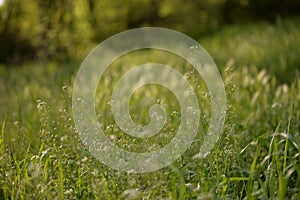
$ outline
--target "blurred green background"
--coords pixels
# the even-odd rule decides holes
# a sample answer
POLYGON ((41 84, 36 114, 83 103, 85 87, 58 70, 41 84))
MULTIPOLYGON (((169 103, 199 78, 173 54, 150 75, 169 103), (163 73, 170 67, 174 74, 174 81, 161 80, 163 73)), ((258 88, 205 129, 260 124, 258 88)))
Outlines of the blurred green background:
POLYGON ((189 35, 197 40, 203 36, 208 36, 219 31, 222 27, 234 24, 251 24, 259 22, 265 22, 274 23, 280 19, 299 15, 300 7, 300 0, 210 0, 206 1, 192 0, 130 0, 126 1, 94 0, 46 0, 3 0, 0 10, 0 62, 9 65, 14 65, 29 61, 41 60, 62 62, 81 61, 90 50, 103 40, 117 33, 128 29, 145 26, 155 26, 164 27, 177 30, 189 35))

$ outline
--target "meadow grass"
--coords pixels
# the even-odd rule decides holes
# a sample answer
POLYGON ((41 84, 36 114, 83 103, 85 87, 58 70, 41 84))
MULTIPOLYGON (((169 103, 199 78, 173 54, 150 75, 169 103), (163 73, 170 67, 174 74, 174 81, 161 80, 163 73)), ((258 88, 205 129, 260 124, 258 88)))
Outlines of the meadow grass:
POLYGON ((169 91, 159 86, 147 86, 138 90, 130 101, 130 107, 133 120, 144 125, 149 122, 148 111, 149 106, 158 102, 167 108, 168 122, 161 134, 146 140, 134 139, 121 132, 114 122, 110 110, 110 95, 114 84, 123 72, 127 71, 130 67, 151 59, 158 62, 169 64, 186 76, 196 90, 201 103, 201 121, 198 133, 191 147, 170 166, 154 172, 143 174, 127 173, 114 170, 102 164, 91 156, 78 137, 73 121, 71 106, 72 85, 79 65, 75 64, 61 66, 56 63, 25 64, 19 67, 11 68, 0 67, 0 109, 0 199, 300 199, 300 104, 299 54, 300 34, 299 19, 280 20, 274 25, 265 23, 249 26, 237 26, 225 28, 211 37, 199 40, 217 62, 223 77, 226 89, 228 104, 227 116, 222 136, 210 154, 204 159, 195 158, 209 124, 210 100, 207 90, 199 74, 195 73, 190 66, 175 58, 166 60, 166 56, 157 51, 144 55, 135 54, 114 63, 99 84, 97 90, 96 106, 99 121, 107 134, 117 145, 131 151, 143 152, 156 150, 169 142, 176 132, 180 118, 178 103, 169 91))

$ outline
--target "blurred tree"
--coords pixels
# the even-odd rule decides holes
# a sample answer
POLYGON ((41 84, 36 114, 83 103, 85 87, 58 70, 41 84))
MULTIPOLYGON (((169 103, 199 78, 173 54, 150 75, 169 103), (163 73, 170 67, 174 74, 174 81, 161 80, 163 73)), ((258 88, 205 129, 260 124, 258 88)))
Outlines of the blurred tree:
POLYGON ((286 17, 298 15, 300 14, 300 0, 226 0, 222 3, 221 8, 222 12, 221 16, 223 20, 223 23, 235 23, 240 22, 245 23, 245 22, 262 20, 275 21, 279 17, 286 17))
POLYGON ((74 22, 72 0, 50 0, 46 1, 42 0, 38 0, 39 18, 40 19, 39 23, 40 31, 39 29, 38 41, 39 39, 38 46, 39 52, 38 56, 41 58, 53 59, 62 61, 66 61, 70 59, 70 54, 69 49, 73 48, 70 39, 74 22))
POLYGON ((40 59, 60 61, 81 60, 90 49, 104 39, 123 30, 144 26, 159 26, 174 29, 185 33, 197 39, 202 34, 206 34, 217 30, 223 24, 262 20, 273 20, 280 17, 299 15, 300 5, 300 0, 213 0, 203 1, 187 0, 183 1, 179 0, 131 0, 120 2, 121 1, 100 0, 88 0, 86 1, 78 0, 5 0, 4 5, 0 6, 0 62, 21 62, 27 59, 40 59))
POLYGON ((5 3, 0 9, 1 13, 0 18, 0 44, 1 42, 0 51, 0 62, 6 62, 16 60, 20 60, 24 57, 28 57, 35 51, 31 43, 29 38, 22 34, 22 25, 25 25, 20 23, 23 16, 23 12, 20 0, 10 0, 5 3))
POLYGON ((163 19, 162 18, 159 14, 160 9, 161 5, 161 1, 157 0, 151 0, 145 1, 139 0, 141 1, 134 0, 130 0, 126 2, 128 3, 127 11, 127 24, 128 28, 135 28, 143 26, 152 26, 156 23, 163 19))

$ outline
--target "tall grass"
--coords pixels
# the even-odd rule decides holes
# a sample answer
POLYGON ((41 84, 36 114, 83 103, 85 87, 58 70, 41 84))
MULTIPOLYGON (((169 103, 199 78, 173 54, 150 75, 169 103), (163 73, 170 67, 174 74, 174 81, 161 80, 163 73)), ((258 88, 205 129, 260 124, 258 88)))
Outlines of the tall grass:
POLYGON ((233 59, 237 67, 240 68, 246 66, 250 68, 254 67, 260 70, 266 69, 268 73, 276 76, 278 83, 282 83, 286 82, 290 83, 299 78, 300 72, 299 48, 300 40, 300 18, 294 18, 296 19, 284 20, 278 19, 276 23, 272 24, 268 23, 250 24, 227 27, 220 31, 215 33, 212 37, 199 39, 201 43, 205 47, 220 67, 224 66, 229 59, 233 59))
MULTIPOLYGON (((182 73, 187 75, 193 86, 197 87, 202 104, 201 122, 198 135, 188 151, 169 167, 148 174, 133 174, 112 170, 92 157, 79 139, 72 119, 71 104, 72 85, 77 66, 60 66, 56 63, 25 65, 18 68, 9 68, 0 67, 0 122, 1 126, 0 143, 0 199, 300 199, 300 146, 300 81, 296 74, 299 69, 299 60, 295 57, 300 54, 300 49, 295 47, 299 41, 299 19, 279 21, 276 25, 263 24, 225 28, 211 38, 200 41, 220 65, 227 93, 228 107, 226 122, 221 138, 211 153, 204 159, 195 158, 209 122, 209 98, 199 76, 192 73, 190 67, 175 59, 167 62, 182 73)), ((147 110, 143 106, 153 103, 152 101, 139 105, 140 100, 144 101, 143 96, 151 96, 169 109, 170 123, 163 130, 172 134, 164 134, 155 139, 145 141, 135 140, 122 133, 114 123, 110 112, 109 98, 105 99, 112 87, 112 82, 117 81, 120 72, 127 70, 128 63, 126 59, 114 64, 120 71, 107 71, 107 78, 97 88, 99 96, 97 107, 99 120, 103 125, 109 138, 121 147, 141 152, 161 147, 173 137, 180 119, 180 113, 172 107, 172 94, 156 86, 145 88, 137 92, 130 103, 133 119, 141 123, 147 123, 147 110)), ((150 57, 161 61, 160 52, 154 52, 150 57)), ((136 63, 142 62, 143 57, 137 57, 136 63)))

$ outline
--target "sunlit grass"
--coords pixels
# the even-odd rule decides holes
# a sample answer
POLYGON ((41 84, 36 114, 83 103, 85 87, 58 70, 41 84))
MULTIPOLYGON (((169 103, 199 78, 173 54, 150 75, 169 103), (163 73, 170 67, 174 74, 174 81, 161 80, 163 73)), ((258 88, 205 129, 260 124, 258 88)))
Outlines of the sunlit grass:
POLYGON ((287 82, 291 82, 299 77, 300 62, 299 57, 300 31, 300 18, 294 18, 296 19, 284 20, 279 19, 275 24, 266 23, 258 24, 251 24, 229 27, 224 28, 222 31, 216 32, 214 36, 212 37, 200 39, 201 44, 206 48, 219 66, 222 67, 230 58, 234 60, 237 67, 240 68, 246 66, 250 68, 254 67, 260 69, 258 70, 266 69, 268 73, 276 76, 279 83, 287 82))
MULTIPOLYGON (((198 159, 193 157, 198 151, 209 121, 209 97, 197 74, 192 74, 189 66, 175 59, 169 60, 169 64, 187 76, 193 86, 198 89, 202 104, 201 122, 198 135, 189 150, 169 167, 148 174, 131 174, 110 169, 91 156, 79 139, 72 119, 71 104, 72 85, 78 65, 62 66, 56 63, 22 65, 21 67, 8 69, 0 66, 0 128, 0 199, 154 199, 290 199, 300 199, 300 193, 300 138, 300 80, 296 73, 300 64, 294 55, 300 55, 300 50, 296 46, 299 40, 299 20, 280 21, 282 22, 274 26, 262 24, 245 27, 226 28, 216 35, 203 41, 204 46, 220 66, 226 89, 228 101, 227 117, 222 136, 212 152, 204 159, 198 159), (243 48, 237 44, 248 47, 243 48)), ((177 105, 168 91, 155 86, 144 87, 137 91, 131 101, 131 113, 135 122, 148 123, 147 106, 159 99, 169 110, 169 124, 164 129, 171 134, 162 135, 147 141, 134 140, 123 133, 117 128, 109 111, 109 94, 120 73, 127 70, 129 62, 125 60, 115 63, 116 70, 107 71, 107 80, 98 85, 97 109, 99 120, 103 125, 108 136, 119 146, 140 152, 158 148, 170 140, 177 128, 180 115, 175 109, 177 105), (153 98, 148 101, 142 97, 153 98), (157 142, 154 146, 150 144, 157 142)), ((151 55, 158 61, 162 61, 155 52, 151 55)), ((142 57, 134 62, 141 62, 142 57)))

